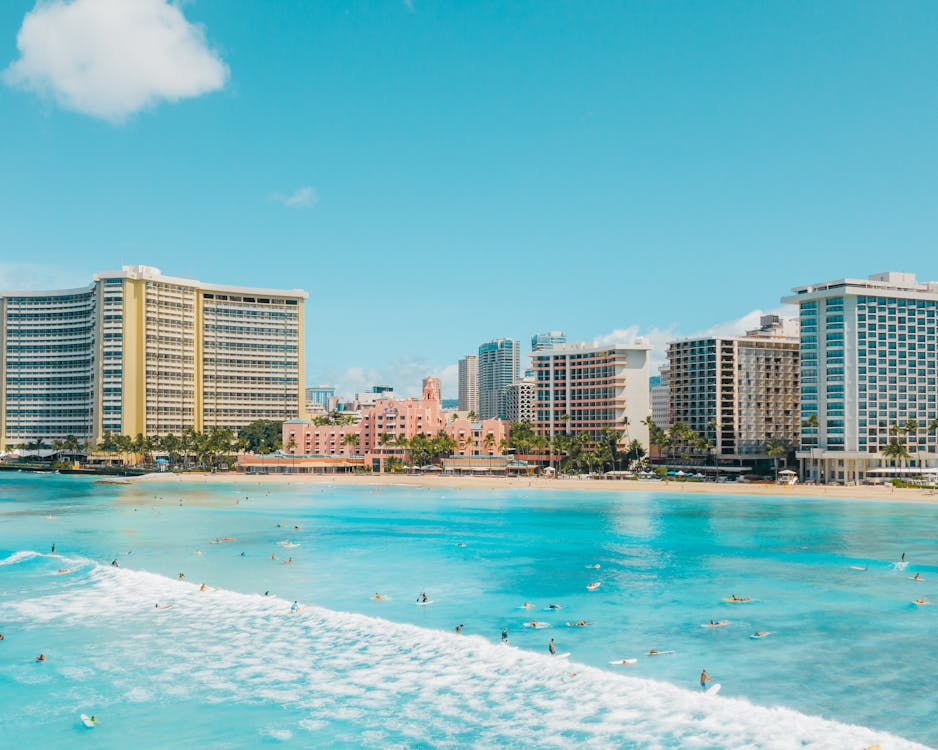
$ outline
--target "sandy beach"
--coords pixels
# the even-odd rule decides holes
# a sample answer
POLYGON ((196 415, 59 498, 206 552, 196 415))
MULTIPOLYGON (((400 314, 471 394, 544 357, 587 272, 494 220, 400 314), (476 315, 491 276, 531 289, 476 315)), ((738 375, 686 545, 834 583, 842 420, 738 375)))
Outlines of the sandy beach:
POLYGON ((234 472, 217 473, 189 472, 187 473, 155 473, 119 480, 123 482, 245 483, 261 485, 297 484, 363 486, 409 486, 451 488, 524 489, 563 491, 647 492, 757 496, 796 496, 810 498, 823 498, 938 503, 938 491, 928 489, 896 488, 891 486, 783 485, 764 483, 725 483, 640 480, 604 480, 580 478, 498 477, 374 474, 279 474, 251 475, 234 472))

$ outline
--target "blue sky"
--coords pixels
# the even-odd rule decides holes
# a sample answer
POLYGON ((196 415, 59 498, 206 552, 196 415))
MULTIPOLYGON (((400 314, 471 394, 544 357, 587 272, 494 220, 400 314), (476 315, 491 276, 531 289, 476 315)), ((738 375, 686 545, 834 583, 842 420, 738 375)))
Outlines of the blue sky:
POLYGON ((938 2, 505 2, 193 0, 167 7, 165 0, 76 0, 68 4, 5 0, 0 7, 0 287, 83 284, 92 272, 131 263, 154 264, 167 273, 211 282, 308 289, 308 381, 334 381, 347 390, 381 380, 412 392, 425 372, 445 375, 444 396, 454 396, 454 363, 484 340, 560 328, 576 341, 650 334, 654 342, 752 318, 752 311, 772 309, 792 285, 894 269, 938 279, 938 2))

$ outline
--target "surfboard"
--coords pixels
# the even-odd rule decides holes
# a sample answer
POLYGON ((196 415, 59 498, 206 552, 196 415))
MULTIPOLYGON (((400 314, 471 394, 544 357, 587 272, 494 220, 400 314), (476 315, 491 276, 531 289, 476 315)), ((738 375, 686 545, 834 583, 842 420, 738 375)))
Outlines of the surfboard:
POLYGON ((591 591, 595 591, 596 590, 601 586, 601 582, 594 582, 596 583, 591 583, 586 586, 587 590, 591 591))
POLYGON ((752 639, 760 639, 765 637, 770 634, 772 633, 768 631, 760 635, 755 633, 750 635, 751 640, 752 639))
POLYGON ((699 626, 705 628, 712 628, 723 627, 729 624, 729 621, 721 621, 713 623, 704 623, 699 626))
POLYGON ((708 694, 715 694, 719 692, 721 688, 721 683, 714 683, 708 687, 705 691, 708 694))
POLYGON ((850 565, 850 569, 858 571, 866 571, 867 567, 860 566, 854 565, 850 565))
POLYGON ((85 727, 94 728, 96 724, 96 721, 94 721, 86 714, 82 713, 80 716, 81 720, 85 727))
POLYGON ((666 655, 673 654, 676 652, 673 650, 667 650, 663 651, 658 651, 654 653, 647 653, 646 656, 651 656, 666 655))
POLYGON ((724 597, 721 601, 728 603, 748 603, 752 601, 750 598, 734 599, 728 597, 724 597))
POLYGON ((558 653, 554 654, 554 658, 559 659, 564 659, 568 658, 571 654, 571 652, 561 652, 563 653, 558 653))
POLYGON ((428 600, 426 601, 418 601, 417 604, 419 606, 427 606, 433 603, 433 600, 428 600))
MULTIPOLYGON (((920 578, 910 577, 909 579, 916 582, 924 582, 925 580, 924 578, 918 577, 920 578)), ((68 571, 61 571, 64 572, 70 572, 68 571)))
POLYGON ((528 628, 532 628, 541 629, 549 627, 549 623, 539 622, 525 622, 524 627, 528 628))
POLYGON ((638 660, 635 658, 629 658, 625 659, 613 661, 610 661, 609 664, 614 665, 629 665, 637 663, 638 660))

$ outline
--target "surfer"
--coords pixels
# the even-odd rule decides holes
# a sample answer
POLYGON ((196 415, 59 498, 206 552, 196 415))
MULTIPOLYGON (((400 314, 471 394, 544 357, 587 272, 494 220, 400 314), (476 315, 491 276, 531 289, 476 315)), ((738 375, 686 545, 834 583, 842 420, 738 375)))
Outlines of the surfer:
POLYGON ((178 579, 181 581, 182 580, 184 580, 185 576, 183 572, 180 571, 178 575, 178 579))
POLYGON ((768 633, 768 631, 755 631, 757 632, 753 633, 753 637, 761 638, 762 637, 766 636, 768 633))
POLYGON ((556 655, 556 649, 554 644, 554 640, 555 639, 551 638, 548 647, 548 649, 551 655, 556 655))
POLYGON ((418 600, 419 602, 425 604, 429 602, 428 596, 426 592, 422 592, 419 599, 418 600))
POLYGON ((116 559, 114 559, 111 564, 112 567, 118 568, 119 566, 118 560, 116 559))
POLYGON ((1 632, 0 635, 0 641, 4 640, 4 636, 1 632))
POLYGON ((459 624, 459 625, 455 627, 455 633, 460 634, 462 633, 462 630, 464 626, 463 624, 459 624))
POLYGON ((291 604, 290 611, 291 613, 295 613, 298 609, 298 602, 295 600, 292 605, 291 604))
POLYGON ((38 662, 45 662, 46 658, 44 652, 38 655, 35 660, 38 662))
POLYGON ((203 582, 200 586, 200 591, 205 591, 207 588, 206 584, 204 583, 203 582))
POLYGON ((528 602, 524 602, 522 606, 526 609, 530 609, 533 608, 534 605, 533 604, 528 602))
POLYGON ((918 572, 916 572, 912 580, 917 581, 921 581, 921 574, 918 572))
POLYGON ((387 597, 377 592, 376 592, 373 598, 373 600, 385 600, 387 597))
POLYGON ((584 627, 588 625, 588 622, 584 620, 581 620, 574 623, 567 623, 568 626, 575 627, 584 627))
POLYGON ((54 554, 56 550, 56 546, 54 542, 51 547, 51 553, 54 554))
POLYGON ((561 605, 552 603, 550 603, 547 608, 551 610, 557 610, 561 609, 561 605))
POLYGON ((509 643, 509 639, 508 628, 504 627, 501 634, 501 642, 506 645, 509 643))
POLYGON ((904 562, 906 557, 906 553, 904 552, 901 554, 900 561, 904 562))
POLYGON ((705 689, 707 681, 708 682, 713 680, 708 674, 706 669, 703 669, 699 679, 701 688, 705 689))

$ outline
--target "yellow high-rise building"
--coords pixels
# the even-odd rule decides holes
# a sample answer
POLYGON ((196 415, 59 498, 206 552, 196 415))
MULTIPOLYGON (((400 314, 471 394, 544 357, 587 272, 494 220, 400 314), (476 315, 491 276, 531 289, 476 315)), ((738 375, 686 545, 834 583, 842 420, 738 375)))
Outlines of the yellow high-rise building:
POLYGON ((73 435, 81 440, 99 440, 103 433, 158 435, 219 427, 237 429, 257 419, 285 420, 304 416, 304 291, 211 285, 192 280, 163 276, 157 268, 125 265, 121 271, 96 274, 92 284, 82 289, 51 292, 19 292, 0 295, 0 447, 8 448, 38 440, 51 441, 73 435))

